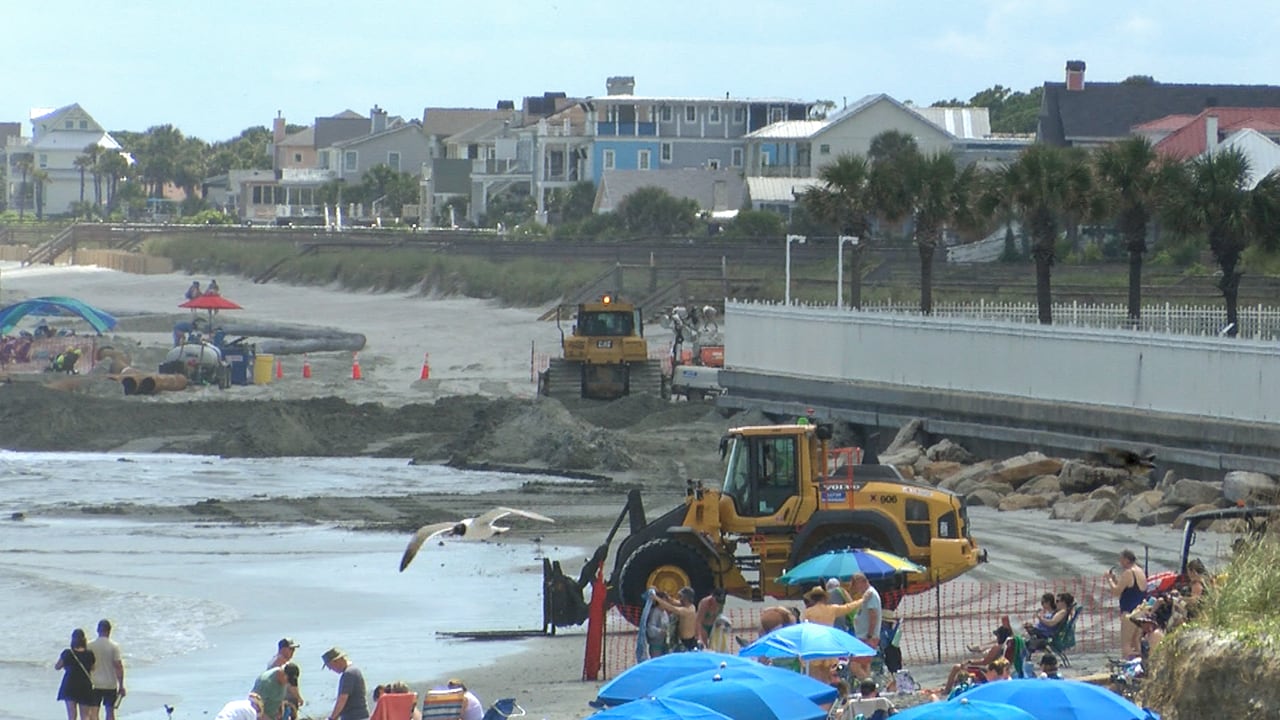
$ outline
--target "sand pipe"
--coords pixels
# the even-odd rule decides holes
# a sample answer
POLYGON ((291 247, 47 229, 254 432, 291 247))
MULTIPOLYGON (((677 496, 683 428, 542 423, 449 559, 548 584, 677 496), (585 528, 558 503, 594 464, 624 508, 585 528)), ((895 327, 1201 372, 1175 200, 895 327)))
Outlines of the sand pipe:
POLYGON ((187 376, 178 374, 141 374, 139 375, 126 375, 121 380, 125 395, 152 395, 164 391, 174 391, 186 389, 188 382, 187 376))

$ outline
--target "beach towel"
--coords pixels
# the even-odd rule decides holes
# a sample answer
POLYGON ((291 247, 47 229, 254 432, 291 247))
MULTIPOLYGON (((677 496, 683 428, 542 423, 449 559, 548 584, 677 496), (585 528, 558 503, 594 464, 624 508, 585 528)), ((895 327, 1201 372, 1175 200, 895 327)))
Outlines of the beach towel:
POLYGON ((637 625, 638 629, 635 652, 636 662, 641 663, 649 658, 649 645, 647 633, 650 615, 654 604, 654 595, 651 589, 644 592, 645 602, 637 625))
POLYGON ((385 693, 379 696, 369 720, 404 720, 412 715, 417 703, 417 693, 385 693))
POLYGON ((707 650, 728 654, 732 654, 732 622, 723 614, 717 618, 709 635, 707 650))

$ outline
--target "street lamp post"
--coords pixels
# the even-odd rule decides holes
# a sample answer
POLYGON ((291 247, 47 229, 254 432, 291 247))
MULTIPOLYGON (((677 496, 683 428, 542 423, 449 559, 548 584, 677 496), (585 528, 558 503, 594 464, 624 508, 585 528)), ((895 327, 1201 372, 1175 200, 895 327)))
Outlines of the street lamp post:
POLYGON ((785 282, 784 301, 788 307, 791 303, 791 246, 793 242, 804 244, 807 238, 803 235, 786 235, 786 242, 785 282))
POLYGON ((840 235, 838 239, 837 285, 837 307, 842 309, 844 300, 843 283, 844 274, 843 265, 844 247, 846 243, 852 245, 856 249, 860 240, 857 236, 852 236, 840 235))

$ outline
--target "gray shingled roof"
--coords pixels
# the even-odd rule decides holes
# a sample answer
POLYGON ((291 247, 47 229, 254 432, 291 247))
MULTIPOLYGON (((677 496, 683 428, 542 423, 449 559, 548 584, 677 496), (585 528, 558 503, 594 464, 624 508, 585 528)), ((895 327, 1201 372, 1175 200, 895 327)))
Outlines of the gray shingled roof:
POLYGON ((737 210, 743 206, 746 198, 745 185, 740 170, 715 170, 693 168, 689 169, 646 170, 609 170, 604 172, 597 194, 596 211, 611 212, 628 194, 645 187, 659 187, 674 197, 693 199, 703 211, 737 210), (717 203, 715 190, 717 182, 724 182, 724 190, 721 202, 717 203))
POLYGON ((1231 85, 1140 83, 1087 83, 1081 91, 1067 91, 1064 82, 1045 82, 1037 138, 1041 142, 1059 146, 1071 144, 1072 140, 1108 140, 1128 136, 1134 126, 1173 114, 1197 114, 1208 106, 1254 107, 1280 107, 1280 87, 1263 85, 1231 85))

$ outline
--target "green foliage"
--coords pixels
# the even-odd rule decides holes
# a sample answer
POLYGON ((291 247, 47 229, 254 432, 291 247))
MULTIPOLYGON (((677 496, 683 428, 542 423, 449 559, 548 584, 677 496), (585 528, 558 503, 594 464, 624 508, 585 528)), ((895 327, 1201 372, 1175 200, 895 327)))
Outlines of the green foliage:
POLYGON ((1193 626, 1205 626, 1222 631, 1231 632, 1243 642, 1254 647, 1261 646, 1274 652, 1280 649, 1280 574, 1274 570, 1280 566, 1280 540, 1273 534, 1263 537, 1259 542, 1242 544, 1219 579, 1217 586, 1207 592, 1193 626))
POLYGON ((589 215, 579 221, 555 226, 553 232, 553 238, 593 240, 611 240, 623 235, 626 231, 621 218, 616 213, 600 213, 589 215))
POLYGON ((414 288, 439 293, 497 300, 508 305, 532 306, 547 303, 560 297, 600 274, 602 267, 592 263, 570 263, 527 260, 499 263, 476 258, 444 255, 416 248, 362 250, 301 256, 291 243, 274 241, 209 243, 197 238, 173 238, 149 242, 147 251, 173 259, 176 266, 197 274, 229 274, 252 277, 283 260, 276 275, 281 281, 303 284, 336 284, 352 290, 406 290, 414 288))
POLYGON ((769 211, 741 210, 735 218, 724 229, 723 236, 731 238, 777 238, 782 237, 786 234, 782 218, 777 214, 769 211))
POLYGON ((975 106, 988 108, 992 132, 1004 134, 1030 134, 1036 132, 1043 93, 1043 87, 1035 87, 1025 92, 1016 92, 999 84, 977 93, 966 102, 955 99, 934 102, 935 107, 975 106))
POLYGON ((480 226, 492 228, 500 224, 507 229, 535 221, 536 205, 534 197, 526 191, 513 189, 489 198, 487 206, 487 213, 481 217, 480 226))
POLYGON ((690 234, 697 225, 699 207, 693 199, 675 198, 659 187, 642 187, 623 198, 614 211, 628 235, 635 237, 665 237, 684 236, 690 234))
POLYGON ((237 223, 237 219, 218 210, 214 209, 205 209, 189 217, 185 222, 192 224, 207 225, 229 225, 237 223))
POLYGON ((566 189, 556 189, 550 196, 547 206, 547 210, 554 224, 565 224, 579 222, 587 218, 592 214, 596 193, 596 188, 594 184, 588 181, 581 181, 566 189))

